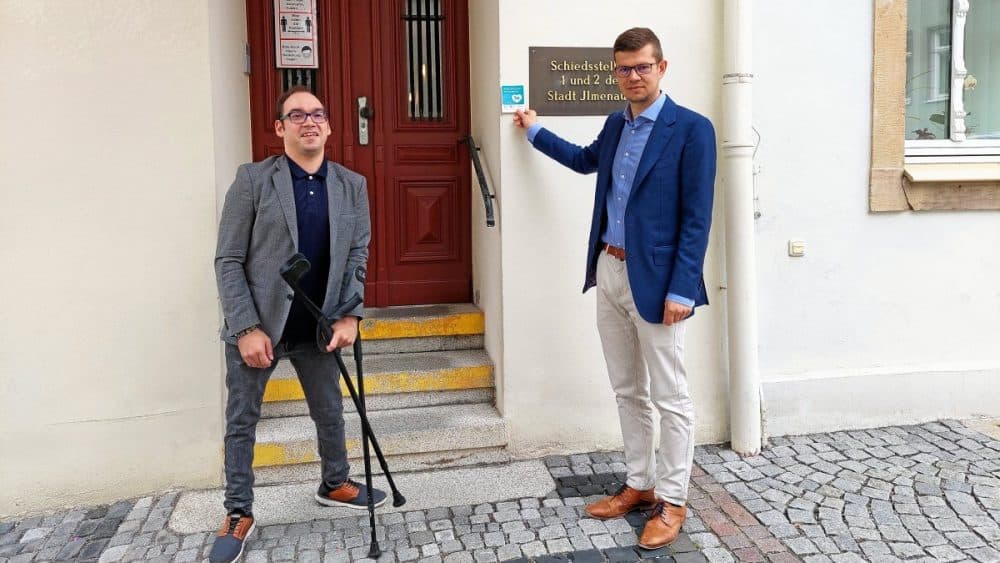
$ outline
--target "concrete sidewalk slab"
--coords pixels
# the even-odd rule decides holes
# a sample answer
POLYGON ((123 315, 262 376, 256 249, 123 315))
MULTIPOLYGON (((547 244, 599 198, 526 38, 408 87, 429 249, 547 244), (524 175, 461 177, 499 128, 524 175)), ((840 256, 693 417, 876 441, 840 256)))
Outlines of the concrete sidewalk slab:
MULTIPOLYGON (((396 485, 407 501, 404 506, 397 508, 392 506, 391 494, 385 505, 377 509, 378 513, 387 513, 486 503, 526 497, 543 497, 555 490, 555 484, 544 463, 537 459, 493 466, 478 467, 393 475, 396 485)), ((256 488, 254 513, 260 523, 268 525, 367 515, 366 511, 322 506, 313 499, 318 483, 261 487, 256 488)), ((184 492, 180 496, 169 521, 169 528, 176 533, 185 534, 216 530, 225 514, 222 505, 224 492, 220 489, 184 492)), ((373 480, 376 487, 389 491, 385 478, 377 477, 373 480)))

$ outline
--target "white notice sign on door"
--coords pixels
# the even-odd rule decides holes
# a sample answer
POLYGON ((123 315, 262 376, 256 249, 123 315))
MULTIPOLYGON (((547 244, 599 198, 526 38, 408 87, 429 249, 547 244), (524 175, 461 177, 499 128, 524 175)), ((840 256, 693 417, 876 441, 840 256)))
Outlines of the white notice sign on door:
POLYGON ((276 58, 278 68, 318 68, 318 63, 316 16, 316 7, 315 0, 274 0, 275 16, 276 58))

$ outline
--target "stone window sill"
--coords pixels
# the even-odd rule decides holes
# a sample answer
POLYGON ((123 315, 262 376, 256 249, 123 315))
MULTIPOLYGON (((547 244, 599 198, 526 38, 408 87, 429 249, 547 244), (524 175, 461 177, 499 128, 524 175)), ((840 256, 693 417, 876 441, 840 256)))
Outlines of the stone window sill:
POLYGON ((1000 163, 904 163, 904 178, 912 184, 933 183, 962 184, 973 184, 988 183, 997 184, 1000 180, 1000 163))
POLYGON ((901 181, 903 192, 909 208, 916 211, 933 210, 1000 210, 1000 163, 985 163, 957 162, 955 163, 904 163, 901 181))
POLYGON ((971 210, 1000 210, 1000 163, 906 163, 900 168, 872 169, 870 209, 875 212, 896 211, 971 210))

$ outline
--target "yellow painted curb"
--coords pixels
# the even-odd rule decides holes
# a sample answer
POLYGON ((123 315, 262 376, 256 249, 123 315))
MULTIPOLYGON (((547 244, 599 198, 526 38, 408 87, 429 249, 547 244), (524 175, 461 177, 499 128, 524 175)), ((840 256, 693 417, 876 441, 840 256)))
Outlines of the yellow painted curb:
POLYGON ((420 320, 376 319, 364 319, 361 323, 361 330, 362 338, 367 340, 378 339, 408 338, 483 334, 484 330, 484 317, 481 311, 473 313, 463 313, 420 320))
MULTIPOLYGON (((253 467, 257 468, 305 463, 320 461, 316 451, 316 443, 314 441, 309 443, 299 443, 255 444, 253 467)), ((356 439, 346 439, 346 448, 349 452, 355 449, 360 449, 360 441, 356 439)))
MULTIPOLYGON (((492 369, 489 365, 437 370, 430 372, 402 372, 365 376, 365 395, 379 394, 456 390, 487 388, 492 386, 492 369)), ((266 386, 264 397, 265 402, 304 400, 304 394, 297 378, 271 379, 266 386)), ((341 380, 341 391, 344 397, 348 397, 348 389, 341 380)), ((353 382, 357 382, 356 378, 352 378, 353 382)))

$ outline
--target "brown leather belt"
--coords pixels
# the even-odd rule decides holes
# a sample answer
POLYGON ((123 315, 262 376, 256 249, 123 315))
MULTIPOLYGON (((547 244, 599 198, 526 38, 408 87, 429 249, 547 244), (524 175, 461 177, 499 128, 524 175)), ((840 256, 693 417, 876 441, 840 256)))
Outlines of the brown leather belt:
POLYGON ((626 255, 625 249, 614 246, 609 244, 605 244, 604 250, 611 256, 621 261, 625 261, 626 255))

